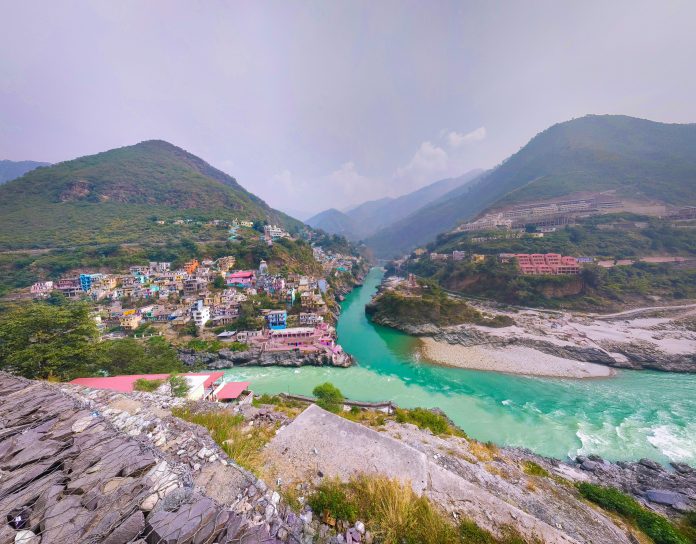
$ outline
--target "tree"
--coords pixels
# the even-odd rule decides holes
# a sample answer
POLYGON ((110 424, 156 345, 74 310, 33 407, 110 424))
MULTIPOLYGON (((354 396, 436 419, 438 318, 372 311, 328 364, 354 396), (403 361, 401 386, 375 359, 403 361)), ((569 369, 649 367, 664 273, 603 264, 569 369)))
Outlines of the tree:
POLYGON ((329 382, 316 386, 313 391, 313 395, 317 398, 316 404, 328 411, 335 413, 338 413, 342 408, 344 397, 342 393, 339 389, 329 382))
POLYGON ((219 275, 214 278, 213 283, 213 287, 216 289, 225 289, 226 285, 226 282, 224 277, 220 275, 219 275))
POLYGON ((94 370, 96 345, 99 335, 95 320, 91 317, 89 305, 81 302, 68 302, 62 305, 53 305, 42 302, 34 302, 28 305, 18 306, 6 313, 0 320, 0 368, 31 378, 68 380, 80 375, 88 375, 94 370))
POLYGON ((185 378, 174 373, 168 380, 172 396, 180 398, 186 397, 189 391, 189 386, 185 378))
POLYGON ((153 337, 144 342, 130 338, 103 342, 99 346, 99 370, 110 375, 163 373, 180 371, 183 367, 174 348, 165 340, 160 337, 153 337))

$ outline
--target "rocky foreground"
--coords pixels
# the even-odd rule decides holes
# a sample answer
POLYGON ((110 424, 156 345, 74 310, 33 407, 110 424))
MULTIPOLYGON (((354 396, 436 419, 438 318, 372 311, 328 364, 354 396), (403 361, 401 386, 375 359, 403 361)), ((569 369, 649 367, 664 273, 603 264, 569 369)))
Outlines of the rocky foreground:
MULTIPOLYGON (((303 498, 295 511, 281 498, 290 488, 305 493, 324 478, 334 476, 345 479, 359 473, 380 474, 403 481, 457 519, 466 516, 497 535, 505 526, 513 526, 531 542, 537 537, 548 543, 635 543, 635 529, 581 499, 572 483, 583 481, 615 486, 634 496, 648 508, 674 518, 696 508, 696 471, 680 463, 668 468, 647 460, 634 463, 612 463, 590 456, 567 462, 543 458, 523 450, 495 448, 463 437, 437 436, 417 426, 388 419, 373 428, 355 423, 311 405, 294 419, 280 408, 247 406, 236 412, 250 433, 268 421, 279 430, 263 450, 264 474, 273 475, 270 487, 230 459, 203 428, 172 416, 171 410, 184 404, 182 400, 146 393, 123 394, 71 385, 34 382, 0 372, 0 544, 105 543, 266 543, 279 542, 336 544, 380 542, 361 522, 346 526, 327 525, 320 512, 313 513, 303 498)), ((198 410, 231 410, 212 403, 196 403, 198 410)))
POLYGON ((280 503, 280 497, 249 472, 236 465, 213 441, 205 430, 172 417, 167 409, 181 401, 142 393, 125 395, 73 386, 34 382, 0 373, 0 543, 21 542, 25 544, 84 543, 122 544, 127 542, 148 543, 274 543, 282 529, 288 535, 286 510, 280 503))

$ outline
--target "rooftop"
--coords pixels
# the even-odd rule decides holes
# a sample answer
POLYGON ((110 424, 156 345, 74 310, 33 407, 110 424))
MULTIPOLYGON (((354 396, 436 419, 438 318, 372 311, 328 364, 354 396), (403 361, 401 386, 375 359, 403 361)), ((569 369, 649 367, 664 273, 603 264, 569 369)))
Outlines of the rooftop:
POLYGON ((215 394, 218 400, 233 400, 238 398, 249 386, 251 382, 228 382, 223 385, 215 394))

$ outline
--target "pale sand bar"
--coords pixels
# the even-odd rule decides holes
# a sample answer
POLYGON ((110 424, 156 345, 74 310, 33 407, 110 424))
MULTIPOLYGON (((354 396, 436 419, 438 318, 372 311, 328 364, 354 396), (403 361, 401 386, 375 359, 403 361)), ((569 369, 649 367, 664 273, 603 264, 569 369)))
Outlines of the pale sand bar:
POLYGON ((431 338, 421 338, 422 345, 421 350, 424 359, 432 363, 461 368, 545 377, 580 378, 603 378, 613 376, 616 372, 610 367, 597 364, 566 359, 544 353, 529 347, 521 346, 496 347, 480 346, 468 346, 455 345, 436 341, 431 338))

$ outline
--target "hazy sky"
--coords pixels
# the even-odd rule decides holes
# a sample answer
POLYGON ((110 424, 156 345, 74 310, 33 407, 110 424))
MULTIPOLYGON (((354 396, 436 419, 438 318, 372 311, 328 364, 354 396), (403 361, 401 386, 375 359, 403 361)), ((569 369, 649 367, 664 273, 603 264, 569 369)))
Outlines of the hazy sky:
POLYGON ((438 179, 497 164, 551 124, 589 113, 620 113, 668 122, 696 122, 696 1, 682 1, 460 1, 248 1, 64 1, 0 0, 0 159, 59 161, 157 137, 179 145, 232 175, 272 205, 302 216, 331 206, 342 208, 375 197, 401 194, 438 179))

